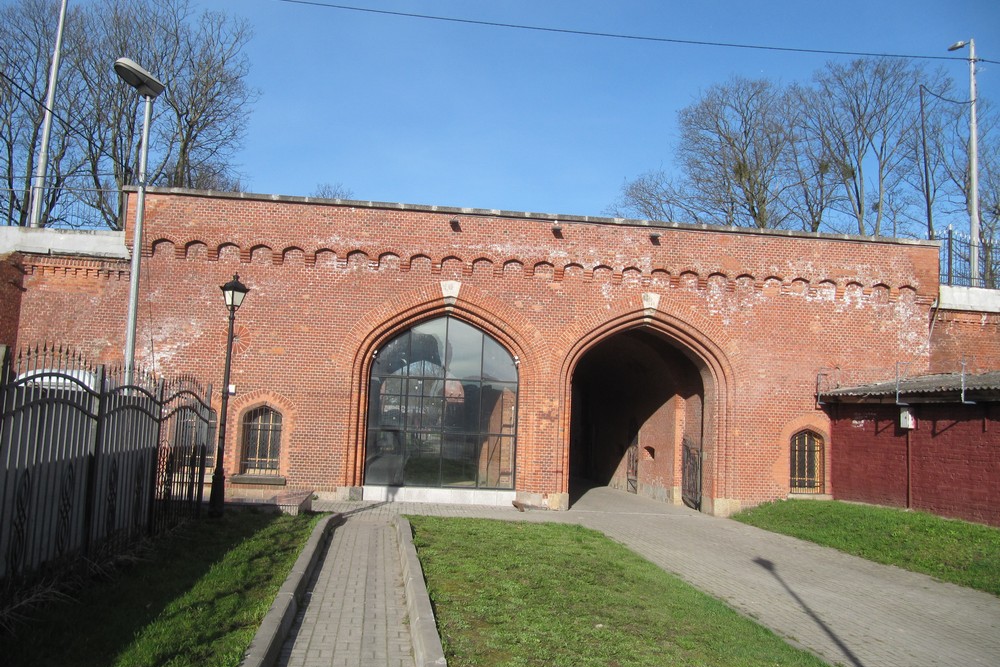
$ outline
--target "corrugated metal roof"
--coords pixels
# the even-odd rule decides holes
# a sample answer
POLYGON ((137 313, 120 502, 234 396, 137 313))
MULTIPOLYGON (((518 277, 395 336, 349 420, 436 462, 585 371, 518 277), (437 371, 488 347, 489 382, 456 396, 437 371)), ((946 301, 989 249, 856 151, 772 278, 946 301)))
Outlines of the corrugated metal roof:
POLYGON ((1000 392, 1000 371, 991 371, 985 373, 964 375, 960 373, 952 373, 917 376, 890 380, 869 384, 850 387, 842 387, 822 392, 822 397, 869 397, 896 395, 897 391, 901 395, 925 395, 951 393, 970 392, 1000 392))

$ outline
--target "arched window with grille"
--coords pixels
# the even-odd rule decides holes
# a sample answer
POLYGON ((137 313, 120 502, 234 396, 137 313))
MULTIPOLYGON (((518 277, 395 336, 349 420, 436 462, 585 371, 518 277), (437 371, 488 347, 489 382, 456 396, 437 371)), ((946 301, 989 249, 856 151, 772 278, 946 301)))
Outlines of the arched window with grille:
POLYGON ((278 475, 282 422, 281 413, 267 406, 263 406, 246 412, 242 421, 241 473, 248 475, 278 475))
POLYGON ((489 489, 514 489, 518 372, 516 359, 496 340, 473 326, 449 315, 424 322, 394 337, 378 351, 371 369, 365 466, 365 483, 374 485, 489 489))
POLYGON ((790 492, 795 493, 824 493, 824 445, 822 437, 812 431, 804 430, 794 435, 791 440, 790 449, 790 492))

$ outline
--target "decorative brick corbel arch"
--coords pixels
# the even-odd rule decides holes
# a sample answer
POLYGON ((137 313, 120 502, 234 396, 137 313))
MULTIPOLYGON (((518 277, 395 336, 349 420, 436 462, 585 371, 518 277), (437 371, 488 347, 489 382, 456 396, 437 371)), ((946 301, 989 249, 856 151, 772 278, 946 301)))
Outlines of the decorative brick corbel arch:
POLYGON ((673 313, 672 304, 657 293, 645 292, 625 301, 617 312, 595 314, 580 322, 581 326, 574 329, 576 340, 566 342, 567 353, 560 369, 560 396, 559 435, 562 445, 563 494, 569 492, 570 429, 572 406, 572 380, 575 369, 585 354, 598 344, 617 334, 630 330, 645 329, 655 331, 673 343, 689 358, 699 371, 704 389, 704 423, 712 427, 706 428, 703 446, 706 456, 703 478, 707 483, 703 488, 703 496, 707 502, 702 510, 715 514, 728 514, 732 509, 728 505, 735 491, 731 428, 734 393, 734 372, 731 359, 739 352, 726 349, 727 337, 717 326, 688 309, 673 313))
MULTIPOLYGON (((350 389, 350 409, 347 436, 344 486, 359 486, 363 480, 370 370, 375 352, 396 335, 426 320, 444 316, 453 316, 481 330, 495 339, 513 355, 519 367, 519 383, 523 386, 542 374, 549 373, 554 365, 546 354, 547 346, 541 344, 542 334, 513 308, 458 281, 445 280, 419 289, 406 291, 360 317, 345 337, 333 358, 351 359, 350 368, 339 369, 336 382, 347 382, 350 389)), ((529 416, 519 415, 518 433, 521 433, 529 416)))

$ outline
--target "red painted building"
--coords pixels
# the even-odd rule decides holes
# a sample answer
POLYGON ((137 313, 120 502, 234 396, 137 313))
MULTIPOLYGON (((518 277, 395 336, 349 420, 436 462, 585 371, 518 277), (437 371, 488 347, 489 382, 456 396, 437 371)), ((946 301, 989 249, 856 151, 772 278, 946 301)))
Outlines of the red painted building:
MULTIPOLYGON (((938 300, 938 249, 935 244, 497 211, 153 189, 147 198, 137 335, 137 361, 164 376, 185 373, 220 386, 227 321, 219 287, 236 273, 251 290, 237 316, 226 464, 231 495, 291 487, 339 497, 443 499, 565 508, 584 483, 610 484, 719 515, 794 492, 830 493, 831 420, 816 402, 817 378, 832 367, 888 372, 900 361, 914 374, 949 364, 961 350, 996 333, 996 321, 952 336, 930 324, 949 315, 938 300)), ((75 346, 97 362, 121 360, 130 273, 123 255, 70 249, 45 254, 23 249, 6 257, 0 303, 7 343, 61 342, 75 346)))
POLYGON ((839 499, 922 510, 942 515, 1000 526, 1000 372, 969 375, 953 374, 925 376, 836 389, 821 397, 831 417, 831 433, 834 444, 831 479, 834 496, 839 499))

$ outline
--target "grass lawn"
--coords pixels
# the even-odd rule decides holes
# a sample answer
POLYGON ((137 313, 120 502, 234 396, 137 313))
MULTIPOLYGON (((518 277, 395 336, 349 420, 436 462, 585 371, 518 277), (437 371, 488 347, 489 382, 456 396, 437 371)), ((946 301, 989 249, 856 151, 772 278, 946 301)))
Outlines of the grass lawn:
POLYGON ((109 580, 90 585, 68 602, 56 602, 36 611, 32 623, 22 626, 15 637, 0 637, 0 662, 7 667, 32 666, 116 667, 135 666, 238 666, 242 656, 320 515, 285 516, 276 514, 229 510, 223 518, 191 522, 158 539, 144 557, 109 580))
POLYGON ((747 524, 828 546, 873 561, 927 574, 944 581, 1000 595, 1000 529, 983 525, 947 519, 921 512, 832 501, 791 500, 768 503, 736 514, 732 518, 747 524))
POLYGON ((773 633, 686 584, 599 533, 579 526, 413 516, 409 517, 435 611, 449 667, 485 666, 606 667, 685 665, 738 667, 756 665, 820 666, 826 664, 810 654, 791 647, 773 633))

